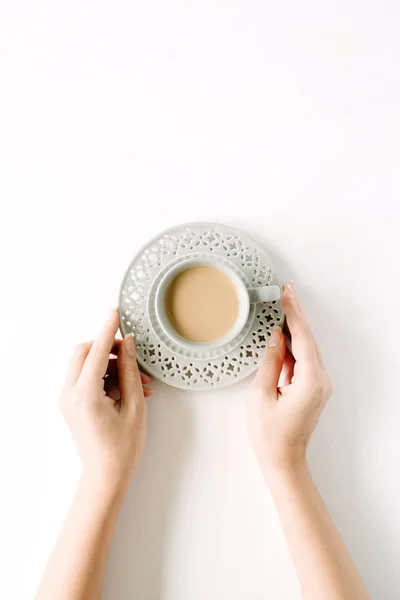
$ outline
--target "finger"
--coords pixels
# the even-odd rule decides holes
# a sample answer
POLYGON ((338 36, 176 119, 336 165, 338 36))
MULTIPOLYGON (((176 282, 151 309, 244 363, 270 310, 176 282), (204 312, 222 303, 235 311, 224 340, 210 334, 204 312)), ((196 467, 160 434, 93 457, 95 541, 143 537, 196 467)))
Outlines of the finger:
POLYGON ((147 384, 151 382, 152 380, 151 376, 141 371, 140 372, 140 377, 143 384, 147 384))
POLYGON ((280 327, 276 327, 272 331, 259 368, 255 380, 255 387, 263 390, 267 395, 276 400, 277 396, 277 390, 279 378, 284 361, 286 348, 282 331, 280 327))
POLYGON ((73 352, 67 371, 65 382, 65 387, 71 387, 75 384, 79 377, 81 373, 84 364, 91 347, 91 342, 86 342, 76 346, 73 352))
POLYGON ((296 293, 295 287, 293 282, 289 282, 285 287, 289 287, 289 291, 293 291, 293 299, 296 306, 298 312, 301 316, 305 323, 307 324, 308 332, 312 339, 317 357, 318 360, 322 368, 324 365, 322 355, 317 341, 308 323, 305 315, 296 293))
MULTIPOLYGON (((106 375, 114 375, 118 373, 118 369, 117 358, 111 357, 109 360, 108 366, 107 368, 106 375)), ((146 373, 142 372, 139 367, 140 377, 143 384, 147 384, 151 382, 152 380, 151 376, 146 373)))
MULTIPOLYGON (((116 355, 109 358, 109 361, 106 373, 108 375, 117 373, 117 359, 119 344, 120 340, 115 340, 116 343, 111 350, 110 355, 116 355)), ((85 346, 85 351, 84 358, 85 360, 93 343, 93 339, 90 342, 86 342, 78 346, 85 346)), ((146 381, 143 383, 148 383, 152 380, 149 376, 146 376, 146 381), (149 377, 148 381, 147 377, 149 377)), ((79 369, 78 378, 82 369, 84 361, 80 366, 80 371, 79 369)))
MULTIPOLYGON (((108 375, 104 380, 104 390, 108 396, 113 400, 119 401, 121 398, 121 394, 119 386, 119 382, 118 375, 117 374, 113 375, 108 375)), ((147 386, 143 384, 143 390, 145 397, 151 396, 152 390, 147 386)))
MULTIPOLYGON (((110 352, 110 355, 112 355, 116 358, 118 356, 118 352, 120 344, 123 341, 119 339, 114 339, 114 344, 110 352)), ((88 352, 93 344, 94 340, 91 340, 79 345, 86 345, 88 352)))
POLYGON ((285 286, 282 298, 282 303, 286 318, 287 323, 291 336, 291 347, 292 353, 296 361, 296 370, 314 370, 319 367, 319 363, 312 335, 305 317, 295 296, 293 284, 290 282, 285 286))
POLYGON ((90 350, 82 370, 82 377, 88 380, 98 380, 104 377, 106 372, 109 360, 109 356, 112 350, 115 346, 115 336, 117 332, 119 324, 119 318, 118 311, 114 309, 108 318, 100 333, 93 343, 90 350))
POLYGON ((136 355, 134 339, 132 334, 127 334, 123 342, 120 346, 118 358, 118 368, 119 382, 121 393, 122 408, 127 408, 131 407, 137 403, 143 401, 144 394, 138 366, 136 359, 136 355))
POLYGON ((278 387, 280 388, 289 385, 292 381, 294 373, 294 369, 295 361, 290 351, 287 348, 285 358, 278 382, 278 387))

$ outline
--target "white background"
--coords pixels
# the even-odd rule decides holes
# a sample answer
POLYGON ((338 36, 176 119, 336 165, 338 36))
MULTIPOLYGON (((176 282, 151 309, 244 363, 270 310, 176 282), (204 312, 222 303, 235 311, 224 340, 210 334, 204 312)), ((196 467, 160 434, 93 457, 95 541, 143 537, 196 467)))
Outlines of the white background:
MULTIPOLYGON (((57 397, 72 345, 94 336, 116 298, 120 279, 135 250, 158 231, 183 221, 216 220, 241 229, 265 245, 282 281, 293 277, 337 388, 315 434, 310 453, 311 470, 375 600, 393 600, 400 596, 400 460, 400 404, 398 380, 400 215, 400 145, 399 4, 394 0, 371 1, 159 0, 14 1, 0 3, 1 387, 1 598, 31 599, 72 496, 80 468, 57 406, 57 397)), ((230 389, 196 396, 156 384, 149 405, 149 432, 144 456, 125 503, 116 532, 105 583, 105 600, 266 600, 297 600, 301 595, 267 487, 263 483, 245 435, 244 406, 251 380, 230 389)))

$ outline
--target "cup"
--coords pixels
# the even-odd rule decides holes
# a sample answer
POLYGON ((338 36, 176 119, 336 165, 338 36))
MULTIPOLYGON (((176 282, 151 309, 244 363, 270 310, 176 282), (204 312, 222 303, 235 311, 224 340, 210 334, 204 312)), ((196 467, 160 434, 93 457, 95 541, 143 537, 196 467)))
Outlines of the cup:
POLYGON ((211 350, 230 342, 238 336, 245 326, 249 316, 250 306, 255 303, 277 301, 281 296, 281 290, 279 285, 270 285, 256 288, 248 287, 238 273, 233 270, 227 261, 220 261, 215 257, 214 259, 202 258, 195 259, 189 258, 180 262, 167 271, 161 279, 157 287, 155 295, 155 310, 157 319, 165 334, 176 343, 187 348, 200 347, 204 350, 211 350), (165 312, 165 295, 170 284, 178 274, 190 268, 208 266, 219 270, 229 277, 236 290, 239 302, 239 308, 236 320, 230 331, 224 336, 214 341, 208 342, 195 342, 182 337, 172 326, 165 312))

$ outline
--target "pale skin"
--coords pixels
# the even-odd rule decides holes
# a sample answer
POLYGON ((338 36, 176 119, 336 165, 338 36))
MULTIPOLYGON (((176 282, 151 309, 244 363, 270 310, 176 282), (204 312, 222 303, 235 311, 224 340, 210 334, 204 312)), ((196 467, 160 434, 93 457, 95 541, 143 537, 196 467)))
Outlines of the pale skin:
MULTIPOLYGON (((70 429, 82 461, 82 475, 74 500, 36 595, 36 600, 100 600, 105 566, 115 524, 125 494, 143 448, 146 431, 146 398, 152 393, 146 385, 151 379, 137 368, 133 337, 128 336, 121 342, 115 339, 118 327, 118 312, 113 311, 95 342, 78 346, 71 360, 60 401, 60 405, 70 429)), ((307 465, 307 446, 325 404, 331 393, 332 387, 319 350, 296 297, 293 284, 285 285, 283 304, 292 343, 292 352, 287 351, 283 332, 277 327, 272 333, 247 403, 247 415, 249 435, 263 474, 274 498, 300 583, 303 600, 368 600, 369 595, 314 483, 307 465)))

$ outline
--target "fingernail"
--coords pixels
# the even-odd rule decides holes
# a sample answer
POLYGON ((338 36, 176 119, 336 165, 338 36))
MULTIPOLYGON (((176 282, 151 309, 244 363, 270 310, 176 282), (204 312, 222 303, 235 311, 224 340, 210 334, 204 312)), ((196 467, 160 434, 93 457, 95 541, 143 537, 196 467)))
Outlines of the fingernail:
POLYGON ((292 280, 290 280, 285 284, 284 288, 286 289, 286 288, 291 291, 295 290, 294 289, 294 281, 292 280))
POLYGON ((268 346, 270 348, 276 347, 280 345, 282 338, 282 332, 281 328, 277 325, 272 331, 270 335, 268 346))
POLYGON ((129 355, 134 356, 135 356, 135 352, 134 335, 133 333, 129 333, 125 335, 124 341, 126 350, 129 355))
POLYGON ((286 283, 284 287, 284 291, 288 291, 286 292, 292 297, 294 297, 295 293, 294 287, 294 283, 291 279, 290 281, 286 283))

